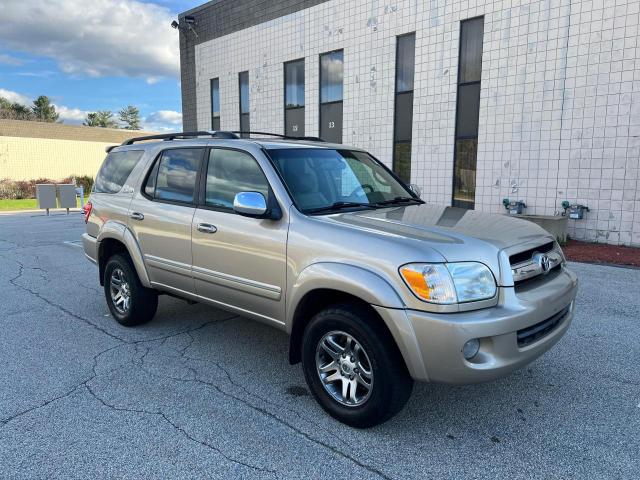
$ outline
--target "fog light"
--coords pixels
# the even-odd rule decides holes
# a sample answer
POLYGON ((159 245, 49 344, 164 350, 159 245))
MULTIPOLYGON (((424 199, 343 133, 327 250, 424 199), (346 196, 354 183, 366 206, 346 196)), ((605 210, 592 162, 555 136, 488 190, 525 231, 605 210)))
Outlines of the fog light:
POLYGON ((466 342, 463 347, 462 352, 465 359, 469 360, 473 358, 478 352, 480 347, 480 343, 479 339, 475 338, 466 342))

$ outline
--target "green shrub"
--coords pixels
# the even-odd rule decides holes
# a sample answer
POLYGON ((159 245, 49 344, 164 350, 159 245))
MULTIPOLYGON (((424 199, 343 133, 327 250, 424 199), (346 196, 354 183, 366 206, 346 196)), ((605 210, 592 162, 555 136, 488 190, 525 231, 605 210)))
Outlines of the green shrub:
POLYGON ((7 199, 30 199, 36 197, 36 184, 50 184, 75 183, 76 186, 84 186, 85 195, 90 193, 93 183, 93 178, 89 176, 73 176, 60 180, 54 180, 46 178, 41 178, 22 181, 18 181, 6 179, 0 179, 0 200, 7 199))

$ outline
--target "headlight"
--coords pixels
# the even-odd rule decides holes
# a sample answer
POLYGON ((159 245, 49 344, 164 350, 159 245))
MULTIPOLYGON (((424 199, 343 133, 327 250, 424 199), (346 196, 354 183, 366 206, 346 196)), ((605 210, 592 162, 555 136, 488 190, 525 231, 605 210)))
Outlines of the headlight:
POLYGON ((437 264, 409 264, 400 268, 401 275, 408 286, 416 296, 422 300, 433 303, 442 304, 451 304, 475 301, 493 298, 496 293, 496 284, 492 273, 484 264, 473 262, 461 262, 457 263, 437 264))

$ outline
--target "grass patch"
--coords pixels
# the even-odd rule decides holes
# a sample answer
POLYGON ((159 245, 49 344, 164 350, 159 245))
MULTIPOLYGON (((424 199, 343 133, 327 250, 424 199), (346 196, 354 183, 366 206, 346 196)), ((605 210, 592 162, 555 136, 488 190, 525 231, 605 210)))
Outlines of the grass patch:
MULTIPOLYGON (((12 199, 9 200, 5 199, 0 201, 0 211, 26 210, 34 210, 38 208, 36 199, 20 199, 16 200, 12 199)), ((85 199, 85 203, 88 201, 88 195, 85 199)))

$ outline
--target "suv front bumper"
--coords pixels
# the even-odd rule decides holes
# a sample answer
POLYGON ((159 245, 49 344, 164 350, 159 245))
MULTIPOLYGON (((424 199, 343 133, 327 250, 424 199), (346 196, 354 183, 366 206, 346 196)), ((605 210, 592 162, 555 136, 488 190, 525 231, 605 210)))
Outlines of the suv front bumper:
POLYGON ((446 314, 439 314, 410 310, 376 308, 391 330, 401 351, 410 373, 415 380, 456 384, 465 384, 489 381, 506 375, 530 363, 548 350, 562 337, 569 327, 574 314, 574 303, 578 283, 576 275, 564 268, 554 278, 542 281, 536 285, 521 288, 503 287, 499 289, 499 301, 497 306, 474 311, 446 314), (517 334, 546 320, 561 317, 551 329, 525 346, 518 344, 517 334), (467 341, 475 338, 480 339, 480 352, 469 361, 464 358, 461 350, 467 341))

